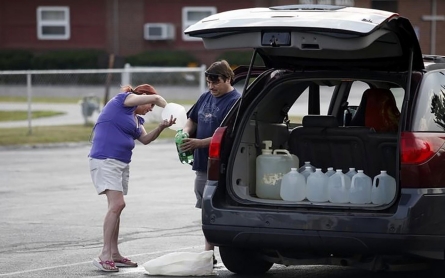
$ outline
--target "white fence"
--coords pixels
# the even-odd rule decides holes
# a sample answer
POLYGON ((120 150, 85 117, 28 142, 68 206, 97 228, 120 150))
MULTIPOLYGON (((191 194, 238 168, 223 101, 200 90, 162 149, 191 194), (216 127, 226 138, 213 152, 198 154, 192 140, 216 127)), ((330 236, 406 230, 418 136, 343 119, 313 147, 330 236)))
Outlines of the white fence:
POLYGON ((205 65, 198 67, 132 67, 127 65, 122 69, 96 69, 74 70, 39 70, 17 71, 0 71, 0 96, 27 96, 29 99, 35 96, 40 97, 75 97, 94 96, 101 97, 105 96, 106 91, 110 90, 112 96, 119 92, 120 86, 129 84, 134 86, 146 83, 152 84, 162 96, 171 99, 196 99, 206 88, 204 72, 206 68, 205 65))
MULTIPOLYGON (((82 100, 94 97, 102 100, 109 99, 120 92, 120 86, 128 84, 134 86, 146 83, 153 85, 159 93, 168 101, 177 101, 184 100, 196 101, 201 94, 206 90, 205 75, 205 65, 198 67, 132 67, 127 65, 122 69, 96 69, 74 70, 36 70, 14 71, 0 71, 0 96, 27 97, 28 122, 27 124, 31 132, 31 111, 33 111, 33 98, 37 97, 78 98, 80 104, 82 100)), ((151 113, 150 117, 158 118, 158 113, 151 113)), ((82 117, 82 109, 79 104, 79 117, 82 117)))

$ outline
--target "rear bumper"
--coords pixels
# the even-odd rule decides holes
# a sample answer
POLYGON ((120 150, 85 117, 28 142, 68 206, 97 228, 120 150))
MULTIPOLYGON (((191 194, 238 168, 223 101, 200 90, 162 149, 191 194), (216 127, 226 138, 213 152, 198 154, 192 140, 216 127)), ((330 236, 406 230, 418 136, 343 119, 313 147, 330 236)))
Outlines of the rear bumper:
POLYGON ((205 190, 202 215, 203 231, 208 241, 218 246, 226 245, 247 248, 278 250, 318 251, 323 253, 364 254, 417 255, 423 257, 437 259, 444 259, 445 241, 445 194, 431 194, 427 195, 417 190, 410 190, 404 191, 396 212, 392 214, 385 214, 377 212, 339 212, 311 211, 299 209, 291 210, 268 209, 256 207, 236 207, 214 206, 212 200, 216 186, 207 186, 205 190))
POLYGON ((347 255, 360 254, 399 255, 412 255, 434 259, 444 259, 445 236, 419 236, 413 235, 357 233, 316 231, 287 230, 268 228, 234 227, 207 225, 203 225, 203 230, 207 240, 217 246, 231 246, 243 248, 249 248, 269 250, 298 250, 300 253, 305 251, 347 255))

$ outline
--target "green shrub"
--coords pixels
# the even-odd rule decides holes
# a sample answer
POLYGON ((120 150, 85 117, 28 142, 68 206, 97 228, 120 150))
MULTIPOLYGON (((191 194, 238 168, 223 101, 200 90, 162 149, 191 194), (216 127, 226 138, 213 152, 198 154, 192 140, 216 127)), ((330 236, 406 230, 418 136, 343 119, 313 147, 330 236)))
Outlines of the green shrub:
POLYGON ((26 70, 31 69, 31 61, 33 56, 32 52, 24 50, 0 50, 0 70, 26 70))
POLYGON ((128 63, 132 66, 155 67, 157 66, 162 67, 185 67, 192 63, 198 64, 198 60, 194 56, 188 52, 184 51, 171 51, 157 50, 155 51, 150 51, 144 52, 139 54, 126 57, 126 63, 128 63))
POLYGON ((35 69, 94 69, 100 68, 98 62, 100 57, 106 54, 104 51, 98 50, 67 50, 63 51, 53 51, 40 54, 35 56, 32 60, 32 68, 35 69))

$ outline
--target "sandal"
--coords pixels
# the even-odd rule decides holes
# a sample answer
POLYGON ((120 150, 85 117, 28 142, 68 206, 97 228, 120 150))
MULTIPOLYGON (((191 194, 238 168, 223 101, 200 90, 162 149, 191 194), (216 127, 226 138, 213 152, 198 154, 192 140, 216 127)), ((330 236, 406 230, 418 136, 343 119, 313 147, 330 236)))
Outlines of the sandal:
POLYGON ((115 265, 118 267, 138 267, 138 265, 137 263, 132 261, 131 259, 125 257, 120 260, 114 260, 115 265))
POLYGON ((114 262, 109 260, 103 261, 99 258, 97 258, 93 260, 92 264, 98 268, 98 269, 103 271, 106 272, 118 272, 119 270, 116 266, 114 262), (110 267, 111 268, 105 268, 104 265, 106 265, 110 267))

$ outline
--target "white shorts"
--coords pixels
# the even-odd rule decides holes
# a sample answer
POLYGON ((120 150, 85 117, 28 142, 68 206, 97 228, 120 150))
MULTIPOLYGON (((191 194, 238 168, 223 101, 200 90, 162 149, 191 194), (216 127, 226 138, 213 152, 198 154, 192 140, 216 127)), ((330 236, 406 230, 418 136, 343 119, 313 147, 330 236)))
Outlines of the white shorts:
POLYGON ((123 195, 127 195, 128 190, 129 174, 129 164, 113 159, 96 159, 89 157, 90 172, 92 180, 98 194, 103 194, 107 190, 112 190, 119 191, 123 193, 123 195))

